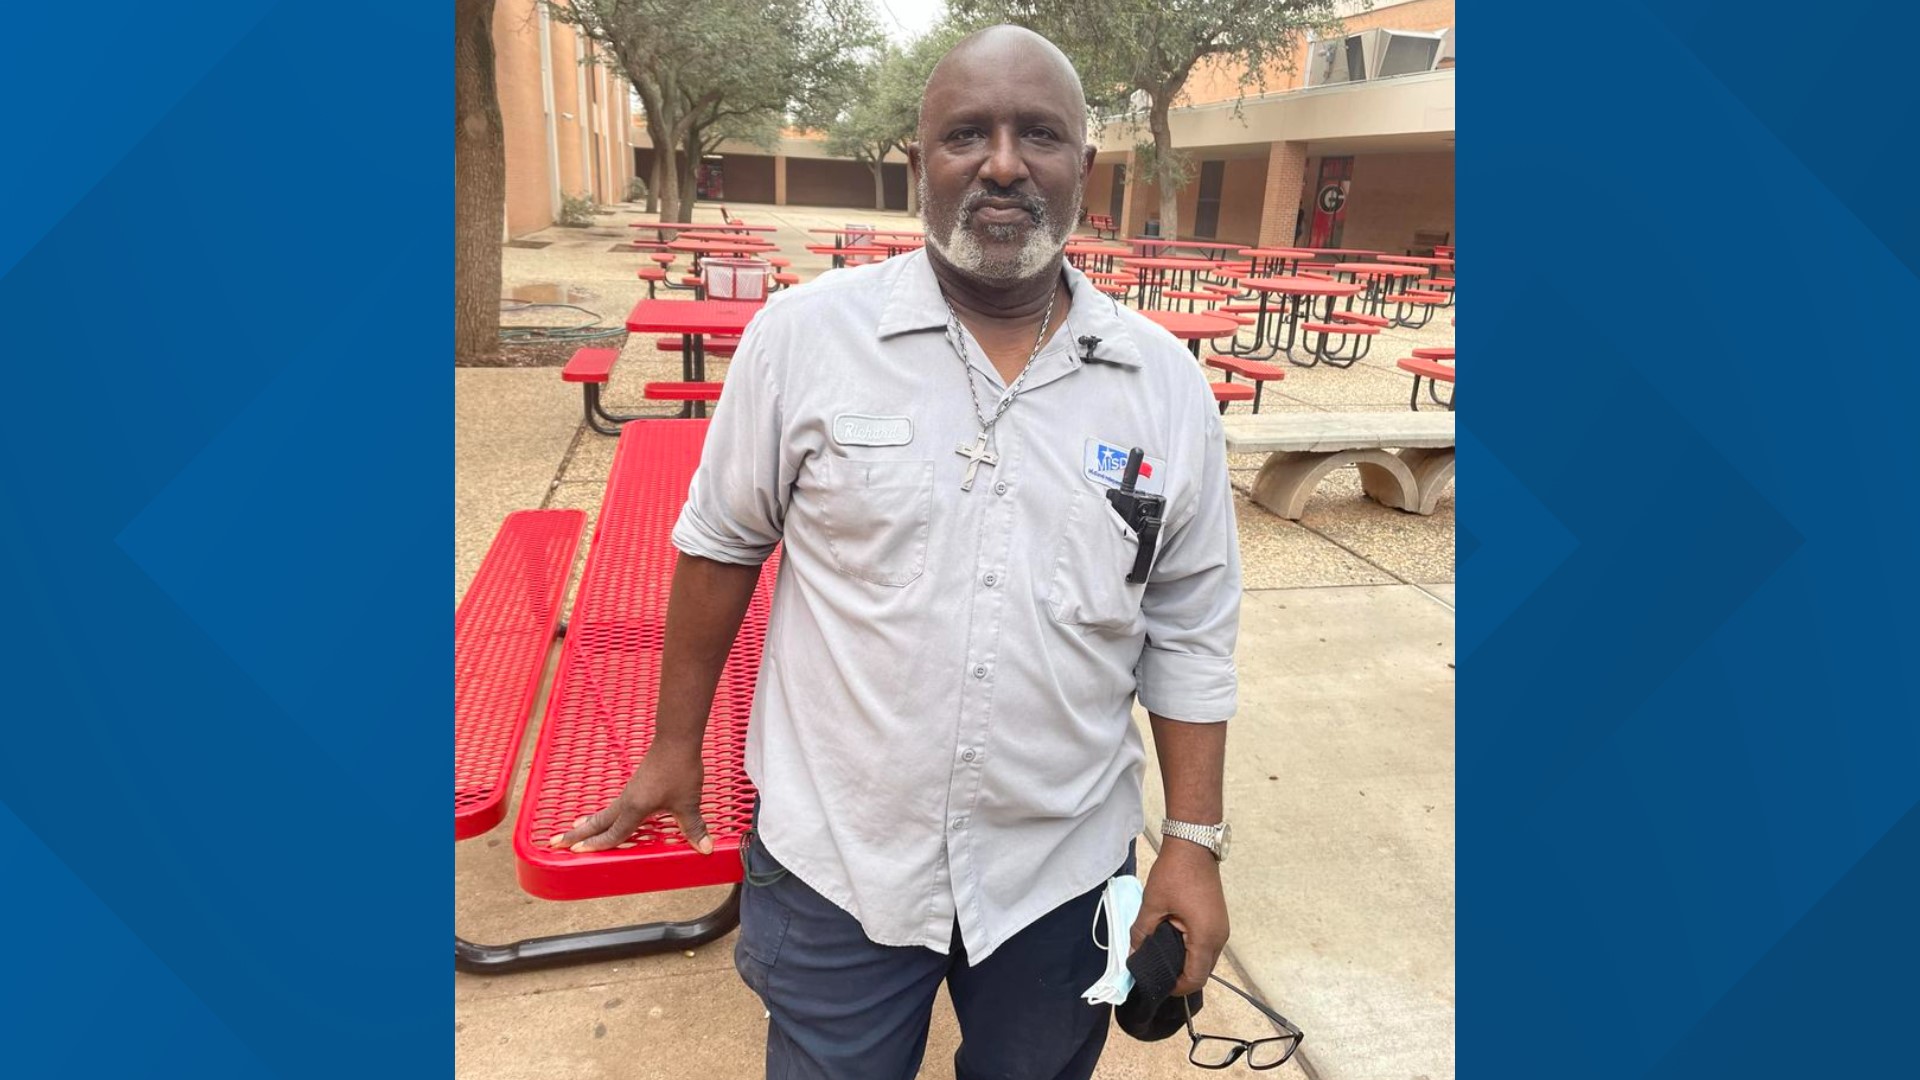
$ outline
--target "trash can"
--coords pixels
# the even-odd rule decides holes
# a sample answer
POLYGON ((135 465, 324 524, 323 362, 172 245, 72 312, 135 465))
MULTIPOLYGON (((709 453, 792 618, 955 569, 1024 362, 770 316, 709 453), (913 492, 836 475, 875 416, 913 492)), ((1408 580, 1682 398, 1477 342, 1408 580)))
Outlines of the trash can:
POLYGON ((1160 237, 1160 221, 1156 218, 1149 218, 1144 225, 1143 232, 1146 237, 1160 237))

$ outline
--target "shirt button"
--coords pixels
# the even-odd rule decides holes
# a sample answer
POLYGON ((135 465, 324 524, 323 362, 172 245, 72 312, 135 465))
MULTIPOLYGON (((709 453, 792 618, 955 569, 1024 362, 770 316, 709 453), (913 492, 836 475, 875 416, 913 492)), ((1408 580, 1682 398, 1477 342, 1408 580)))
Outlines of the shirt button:
POLYGON ((984 664, 976 665, 973 669, 973 675, 977 678, 984 678, 987 673, 987 668, 984 664))
POLYGON ((954 818, 951 824, 952 829, 957 831, 964 830, 967 826, 967 819, 964 817, 954 818))
POLYGON ((972 762, 977 759, 977 752, 973 749, 969 748, 964 751, 961 756, 963 761, 972 762))
POLYGON ((989 572, 983 576, 983 584, 988 587, 994 586, 998 580, 994 573, 989 572))
POLYGON ((1008 485, 1004 482, 996 482, 994 486, 994 490, 996 494, 1003 495, 1008 491, 1008 485))

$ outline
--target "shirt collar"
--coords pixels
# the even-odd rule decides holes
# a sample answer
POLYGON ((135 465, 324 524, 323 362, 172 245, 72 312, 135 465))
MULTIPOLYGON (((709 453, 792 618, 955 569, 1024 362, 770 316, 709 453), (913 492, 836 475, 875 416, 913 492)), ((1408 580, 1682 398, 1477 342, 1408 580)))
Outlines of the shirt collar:
MULTIPOLYGON (((1141 367, 1141 359, 1133 337, 1120 316, 1117 300, 1098 291, 1081 271, 1069 264, 1063 267, 1072 302, 1067 324, 1061 332, 1073 335, 1075 361, 1089 359, 1131 367, 1141 367), (1090 351, 1083 343, 1087 337, 1097 340, 1090 351)), ((878 336, 883 339, 904 333, 946 328, 950 312, 923 248, 894 257, 902 265, 895 277, 878 326, 878 336)))

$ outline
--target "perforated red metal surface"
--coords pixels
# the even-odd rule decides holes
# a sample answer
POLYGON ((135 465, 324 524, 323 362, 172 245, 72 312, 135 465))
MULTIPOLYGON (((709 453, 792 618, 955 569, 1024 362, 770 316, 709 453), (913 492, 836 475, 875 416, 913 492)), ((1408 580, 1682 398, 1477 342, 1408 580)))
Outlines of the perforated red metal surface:
POLYGON ((456 840, 482 834, 501 821, 514 766, 562 606, 564 590, 587 515, 578 509, 513 512, 504 522, 456 611, 455 700, 456 840))
POLYGON ((550 695, 514 834, 519 880, 528 893, 551 899, 581 899, 740 881, 739 841, 749 825, 755 795, 742 766, 748 718, 765 636, 779 554, 767 562, 718 686, 706 731, 702 814, 716 845, 713 855, 700 856, 667 817, 654 817, 621 848, 587 855, 548 848, 548 840, 615 799, 652 743, 668 599, 677 552, 669 540, 700 456, 707 420, 632 420, 622 430, 553 690, 550 695))

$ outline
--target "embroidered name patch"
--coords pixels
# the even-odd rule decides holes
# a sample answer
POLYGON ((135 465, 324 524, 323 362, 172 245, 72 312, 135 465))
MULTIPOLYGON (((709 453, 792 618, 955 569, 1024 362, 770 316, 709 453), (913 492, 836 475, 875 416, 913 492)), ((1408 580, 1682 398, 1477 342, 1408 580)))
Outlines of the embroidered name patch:
MULTIPOLYGON (((1130 447, 1088 437, 1084 445, 1083 465, 1085 477, 1097 484, 1117 488, 1121 486, 1129 453, 1130 447)), ((1165 494, 1166 464, 1164 460, 1149 456, 1144 458, 1135 487, 1136 491, 1149 494, 1165 494)))
POLYGON ((904 416, 887 417, 857 414, 840 414, 834 419, 833 434, 834 442, 845 445, 884 446, 906 445, 912 441, 911 418, 904 416))

